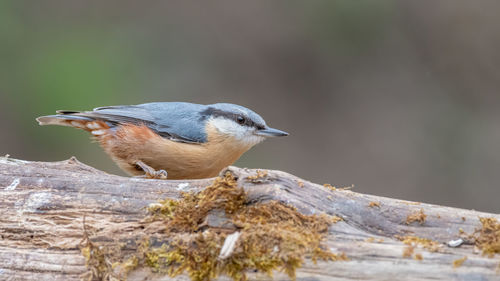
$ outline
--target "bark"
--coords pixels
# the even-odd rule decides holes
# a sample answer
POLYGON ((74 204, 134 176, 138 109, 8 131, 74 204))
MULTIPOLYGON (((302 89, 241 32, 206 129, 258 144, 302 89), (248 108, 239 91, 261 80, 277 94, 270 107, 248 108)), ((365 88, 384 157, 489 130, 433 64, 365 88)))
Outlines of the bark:
MULTIPOLYGON (((342 221, 331 226, 325 243, 334 252, 344 252, 350 260, 346 261, 313 263, 308 261, 296 271, 298 280, 500 280, 497 270, 500 258, 483 256, 468 237, 482 226, 478 217, 492 217, 500 220, 500 215, 361 194, 348 190, 332 190, 279 171, 267 171, 267 176, 254 180, 247 180, 257 171, 230 167, 230 171, 237 176, 239 185, 243 186, 252 202, 278 200, 297 207, 300 212, 307 214, 325 213, 342 217, 342 221), (409 235, 432 239, 442 244, 438 251, 433 252, 417 246, 410 257, 404 257, 403 253, 409 249, 398 237, 409 235), (445 243, 462 237, 466 241, 459 247, 449 247, 445 243), (465 256, 467 260, 460 267, 454 268, 452 262, 465 256), (419 221, 421 210, 425 216, 425 221, 419 221), (415 258, 416 253, 422 256, 421 261, 415 258), (411 222, 411 215, 416 215, 415 221, 411 222)), ((179 198, 180 192, 200 190, 211 183, 212 179, 183 181, 155 180, 122 177, 108 174, 85 165, 73 158, 66 161, 56 162, 32 162, 0 157, 0 280, 79 280, 86 271, 85 260, 78 247, 83 238, 83 218, 92 239, 103 241, 115 239, 114 235, 138 229, 138 221, 145 217, 147 205, 163 198, 179 198)), ((138 269, 131 273, 128 280, 171 280, 167 277, 153 274, 147 269, 138 269)), ((288 276, 276 271, 274 280, 288 280, 288 276)), ((260 280, 263 276, 256 273, 249 273, 250 280, 260 280)), ((179 276, 175 280, 188 280, 187 276, 179 276)))

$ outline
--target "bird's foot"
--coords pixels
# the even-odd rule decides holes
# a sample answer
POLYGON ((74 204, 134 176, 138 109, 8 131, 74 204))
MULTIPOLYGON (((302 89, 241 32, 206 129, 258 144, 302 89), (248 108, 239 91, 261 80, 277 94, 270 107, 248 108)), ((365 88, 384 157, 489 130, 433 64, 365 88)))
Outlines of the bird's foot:
POLYGON ((141 161, 137 161, 135 164, 143 170, 145 174, 142 176, 138 176, 140 177, 144 177, 150 179, 167 179, 167 172, 164 170, 156 170, 148 165, 141 161))

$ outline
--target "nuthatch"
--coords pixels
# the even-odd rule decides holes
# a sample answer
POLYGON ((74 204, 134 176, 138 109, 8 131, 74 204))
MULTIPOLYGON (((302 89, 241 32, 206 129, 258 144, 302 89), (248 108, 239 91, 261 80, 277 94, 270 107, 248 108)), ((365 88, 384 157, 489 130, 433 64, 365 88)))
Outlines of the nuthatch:
POLYGON ((166 178, 168 172, 168 179, 196 179, 216 176, 222 169, 232 164, 245 152, 268 137, 285 136, 289 133, 268 127, 262 117, 249 109, 238 105, 223 103, 204 105, 181 102, 158 102, 135 105, 98 107, 92 111, 57 111, 57 115, 41 116, 36 119, 40 125, 58 125, 75 127, 88 131, 97 139, 104 150, 117 164, 121 169, 132 175, 145 175, 154 178, 166 178))

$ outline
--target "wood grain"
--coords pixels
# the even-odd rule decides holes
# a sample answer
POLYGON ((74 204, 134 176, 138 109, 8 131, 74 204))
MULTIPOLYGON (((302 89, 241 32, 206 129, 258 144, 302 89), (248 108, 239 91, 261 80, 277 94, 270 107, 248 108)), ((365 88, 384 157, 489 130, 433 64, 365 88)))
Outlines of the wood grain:
MULTIPOLYGON (((230 171, 238 177, 238 184, 246 189, 251 202, 278 200, 297 207, 300 212, 307 214, 325 213, 342 217, 343 221, 331 225, 326 243, 333 252, 344 252, 351 261, 307 263, 297 271, 297 280, 500 280, 500 275, 495 271, 500 261, 499 257, 489 258, 482 255, 467 239, 463 245, 457 248, 448 247, 445 243, 451 240, 466 237, 480 227, 479 217, 493 217, 500 220, 500 215, 361 194, 347 190, 332 190, 279 171, 267 171, 267 176, 252 180, 247 177, 255 175, 257 171, 230 167, 230 171), (396 237, 409 235, 427 238, 443 243, 438 252, 432 252, 417 246, 411 257, 403 257, 403 253, 408 247, 396 237), (407 224, 407 216, 421 211, 427 216, 422 224, 417 221, 407 224), (453 268, 453 261, 466 256, 467 260, 458 268, 453 268), (422 260, 415 259, 415 254, 421 254, 422 260)), ((32 162, 0 157, 0 280, 79 280, 86 271, 84 259, 78 247, 83 237, 83 217, 93 240, 122 239, 137 230, 139 220, 144 217, 148 205, 163 198, 178 198, 181 191, 196 191, 210 184, 212 179, 183 181, 175 180, 164 181, 122 177, 110 175, 80 163, 75 158, 59 162, 32 162)), ((128 280, 173 280, 168 277, 153 274, 147 269, 139 269, 130 274, 128 280)), ((248 273, 251 280, 269 279, 269 277, 256 273, 248 273)), ((276 272, 273 280, 289 280, 286 274, 276 272)), ((175 280, 188 280, 187 276, 178 276, 175 280)), ((218 280, 228 280, 223 276, 218 280)))

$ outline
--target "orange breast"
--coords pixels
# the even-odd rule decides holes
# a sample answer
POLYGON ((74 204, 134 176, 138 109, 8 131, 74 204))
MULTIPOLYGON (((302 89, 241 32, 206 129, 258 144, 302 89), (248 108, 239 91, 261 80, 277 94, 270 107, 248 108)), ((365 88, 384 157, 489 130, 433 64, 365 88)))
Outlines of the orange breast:
POLYGON ((207 142, 200 144, 193 144, 177 142, 166 139, 158 135, 145 126, 126 125, 119 128, 114 135, 109 134, 98 137, 99 142, 104 149, 121 168, 130 174, 135 175, 140 175, 144 173, 136 168, 134 163, 140 160, 157 170, 163 169, 168 172, 168 179, 194 179, 212 177, 216 176, 222 169, 232 164, 245 152, 252 147, 237 142, 232 138, 221 135, 215 128, 211 127, 207 128, 207 142))

